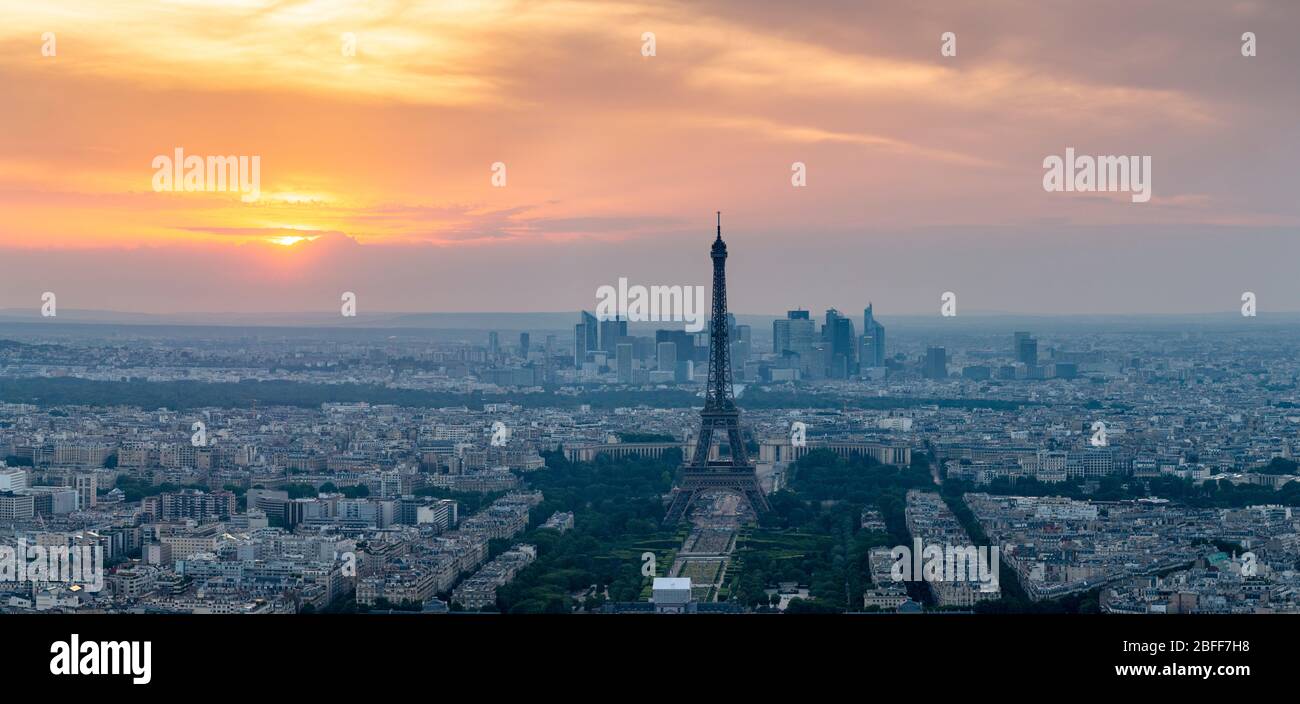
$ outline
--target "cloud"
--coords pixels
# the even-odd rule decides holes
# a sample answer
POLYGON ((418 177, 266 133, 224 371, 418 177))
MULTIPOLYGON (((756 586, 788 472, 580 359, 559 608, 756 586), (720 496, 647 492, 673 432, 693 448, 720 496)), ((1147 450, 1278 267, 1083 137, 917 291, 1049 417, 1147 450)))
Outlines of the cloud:
MULTIPOLYGON (((16 250, 206 252, 200 262, 226 262, 251 275, 298 282, 328 270, 329 251, 398 253, 364 259, 382 269, 421 260, 461 292, 478 290, 486 271, 523 254, 536 272, 513 271, 511 281, 564 308, 573 296, 549 273, 586 258, 590 248, 619 246, 651 263, 688 265, 668 242, 690 248, 718 209, 767 256, 791 263, 821 257, 868 260, 880 238, 940 230, 927 254, 940 258, 976 233, 1008 232, 962 262, 974 267, 1033 248, 1049 260, 1073 253, 1072 227, 1123 228, 1135 242, 1171 227, 1294 227, 1300 218, 1294 191, 1300 92, 1289 90, 1300 55, 1300 8, 1291 3, 1225 3, 1209 0, 1059 4, 1014 1, 909 3, 838 0, 807 6, 769 0, 578 2, 567 0, 414 2, 321 0, 176 1, 160 5, 71 0, 44 4, 0 0, 0 78, 8 99, 0 133, 0 247, 16 250), (1085 154, 1151 154, 1155 171, 1151 203, 1041 191, 1041 160, 1071 145, 1085 154), (150 159, 180 146, 192 154, 258 155, 262 165, 262 201, 251 204, 225 193, 152 193, 150 159), (1240 57, 1240 33, 1250 28, 1262 37, 1259 57, 1240 57), (58 57, 41 57, 39 36, 47 30, 58 34, 58 57), (958 56, 939 57, 939 34, 957 32, 958 56), (790 164, 808 167, 808 188, 790 187, 790 164), (508 165, 508 186, 492 187, 490 166, 508 165), (639 53, 644 31, 656 32, 657 56, 639 53), (357 57, 341 55, 343 32, 357 35, 357 57), (318 237, 285 247, 267 241, 299 236, 318 237), (445 271, 429 263, 455 259, 460 264, 445 271)), ((207 305, 190 285, 171 299, 175 305, 207 305)), ((793 290, 822 283, 813 270, 782 284, 793 290)), ((411 277, 412 296, 442 285, 411 277)), ((167 268, 207 267, 181 257, 167 268)), ((41 260, 57 278, 62 259, 41 260)))

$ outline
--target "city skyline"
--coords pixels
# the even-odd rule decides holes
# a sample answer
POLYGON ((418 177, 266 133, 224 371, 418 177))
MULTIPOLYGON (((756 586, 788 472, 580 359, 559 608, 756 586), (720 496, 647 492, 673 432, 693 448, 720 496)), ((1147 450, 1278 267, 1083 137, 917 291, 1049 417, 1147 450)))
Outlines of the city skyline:
POLYGON ((253 689, 332 695, 404 683, 492 696, 565 692, 613 676, 665 691, 736 681, 826 686, 862 671, 924 689, 997 680, 1036 702, 1064 683, 1090 691, 1285 682, 1292 638, 1280 616, 1300 613, 1300 118, 1300 0, 933 0, 112 0, 0 0, 0 616, 0 656, 13 681, 58 694, 65 686, 191 695, 215 674, 253 689))
MULTIPOLYGON (((68 345, 55 329, 29 326, 31 341, 0 340, 0 563, 1 574, 0 611, 175 613, 728 613, 908 613, 952 609, 978 613, 1294 613, 1300 469, 1297 465, 1295 328, 1261 329, 1232 337, 1146 328, 1093 334, 968 326, 943 332, 944 343, 879 322, 873 300, 856 316, 828 308, 821 320, 800 309, 772 322, 771 347, 728 310, 725 244, 719 223, 712 245, 713 293, 708 331, 656 330, 654 337, 634 334, 626 319, 579 312, 569 347, 555 334, 454 340, 368 329, 299 328, 292 336, 236 328, 223 338, 186 326, 155 326, 147 337, 113 325, 70 325, 81 339, 68 345), (73 569, 41 573, 47 553, 73 569), (564 590, 548 581, 569 573, 564 590)), ((620 281, 617 307, 636 299, 620 281)))

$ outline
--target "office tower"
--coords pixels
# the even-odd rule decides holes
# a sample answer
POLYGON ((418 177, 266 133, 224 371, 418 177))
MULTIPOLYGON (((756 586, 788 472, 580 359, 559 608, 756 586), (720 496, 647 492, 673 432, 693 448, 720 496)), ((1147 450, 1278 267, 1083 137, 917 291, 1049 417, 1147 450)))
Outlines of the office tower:
POLYGON ((790 320, 788 319, 777 319, 773 321, 772 342, 773 340, 772 354, 779 356, 789 348, 790 330, 790 320))
POLYGON ((12 521, 27 520, 33 518, 35 514, 35 497, 28 493, 5 492, 0 492, 0 521, 12 521))
POLYGON ((530 349, 530 334, 527 332, 521 332, 519 338, 520 356, 527 359, 530 349))
POLYGON ((209 492, 190 490, 182 490, 174 492, 165 492, 155 496, 145 497, 142 501, 143 510, 157 521, 168 521, 189 518, 193 518, 202 522, 208 520, 224 520, 235 514, 237 502, 236 496, 228 491, 217 491, 209 492))
POLYGON ((692 339, 692 354, 691 359, 698 361, 703 361, 707 362, 710 354, 710 343, 711 333, 706 330, 691 335, 692 339))
POLYGON ((629 343, 619 343, 616 345, 617 377, 618 383, 627 384, 632 382, 633 345, 629 343))
POLYGON ((1021 342, 1020 353, 1020 361, 1030 366, 1036 366, 1038 362, 1037 338, 1029 338, 1021 342))
POLYGON ((850 366, 856 365, 856 337, 855 326, 850 317, 841 317, 836 320, 836 326, 834 337, 836 354, 842 354, 850 362, 850 366))
POLYGON ((931 379, 944 379, 948 378, 948 374, 946 364, 946 349, 943 347, 929 347, 927 349, 923 371, 923 377, 931 379))
POLYGON ((676 359, 690 361, 696 359, 693 355, 695 344, 693 335, 683 330, 656 330, 655 341, 658 344, 666 342, 674 343, 676 359))
POLYGON ((813 358, 815 322, 810 319, 809 312, 804 310, 787 311, 787 318, 774 321, 773 328, 773 353, 779 356, 797 355, 799 368, 806 373, 810 370, 813 358))
POLYGON ((73 487, 76 491, 78 496, 78 510, 87 510, 93 507, 97 504, 97 476, 93 473, 82 473, 74 476, 73 481, 73 487))
POLYGON ((402 497, 402 487, 401 474, 396 471, 380 472, 379 481, 379 497, 386 499, 393 499, 402 497))
POLYGON ((1065 468, 1067 477, 1075 477, 1094 478, 1110 475, 1116 470, 1114 448, 1098 448, 1091 447, 1078 451, 1068 451, 1065 468))
POLYGON ((587 360, 590 353, 599 349, 598 342, 598 324, 595 316, 585 311, 581 311, 580 323, 575 326, 575 367, 580 367, 587 360))
POLYGON ((16 467, 12 467, 0 466, 0 491, 15 492, 27 489, 29 484, 26 470, 16 467))
POLYGON ((34 510, 36 514, 47 516, 62 515, 75 511, 78 498, 75 490, 65 487, 41 486, 33 486, 20 493, 33 495, 34 499, 34 510))
POLYGON ((834 378, 846 378, 852 372, 855 365, 854 335, 853 324, 850 319, 842 316, 835 308, 827 309, 822 335, 826 358, 827 376, 834 378))
POLYGON ((864 325, 862 349, 859 360, 862 367, 880 367, 885 365, 886 352, 885 347, 885 331, 884 326, 874 319, 873 304, 869 304, 864 310, 864 325))
POLYGON ((550 357, 554 354, 556 343, 556 336, 553 334, 548 334, 545 339, 545 346, 544 350, 546 357, 550 357))
POLYGON ((616 314, 614 318, 600 321, 599 328, 599 349, 613 355, 616 351, 616 347, 622 337, 626 337, 628 333, 627 321, 616 314))
POLYGON ((673 342, 659 342, 657 345, 657 368, 662 371, 668 371, 676 373, 677 361, 677 354, 676 356, 677 345, 673 342))
POLYGON ((731 352, 733 369, 743 378, 743 370, 745 365, 749 360, 752 344, 752 330, 750 325, 736 325, 734 329, 735 335, 733 339, 731 352))
POLYGON ((858 353, 860 374, 861 372, 865 377, 868 369, 880 366, 875 364, 875 338, 869 333, 865 333, 859 337, 859 348, 858 353))
POLYGON ((1034 367, 1037 363, 1037 342, 1036 338, 1031 337, 1029 332, 1015 332, 1013 338, 1013 351, 1016 361, 1034 367))
POLYGON ((490 331, 489 333, 488 346, 490 354, 495 355, 499 353, 499 333, 495 331, 490 331))
POLYGON ((588 353, 599 350, 599 330, 597 317, 583 310, 581 321, 584 325, 585 335, 584 349, 588 353))
POLYGON ((277 490, 258 489, 254 488, 246 492, 246 504, 249 510, 257 509, 263 512, 267 518, 270 526, 277 527, 292 528, 295 523, 292 519, 294 518, 291 508, 293 501, 289 499, 287 491, 277 490))
POLYGON ((630 336, 621 341, 626 342, 633 346, 633 359, 641 363, 640 366, 644 368, 649 366, 650 360, 655 357, 657 353, 656 342, 654 338, 643 336, 630 336))
POLYGON ((691 360, 686 360, 678 359, 674 381, 681 384, 690 383, 694 380, 694 362, 691 360))
POLYGON ((826 311, 821 333, 821 338, 824 343, 827 343, 827 349, 833 350, 834 346, 834 342, 833 338, 837 320, 841 317, 837 309, 831 308, 826 311))

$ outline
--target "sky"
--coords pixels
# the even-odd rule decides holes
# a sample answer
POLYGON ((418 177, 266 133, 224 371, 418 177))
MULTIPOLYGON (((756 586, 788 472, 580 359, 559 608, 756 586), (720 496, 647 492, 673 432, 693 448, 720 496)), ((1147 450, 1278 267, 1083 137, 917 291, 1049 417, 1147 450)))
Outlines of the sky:
POLYGON ((700 2, 197 0, 138 2, 0 0, 0 308, 39 308, 44 291, 57 293, 59 307, 152 313, 327 311, 340 308, 340 293, 355 292, 359 316, 368 311, 562 311, 594 308, 597 288, 625 277, 635 285, 708 285, 715 211, 723 211, 732 311, 773 314, 791 308, 859 310, 871 300, 878 315, 939 313, 941 294, 954 291, 963 310, 1037 314, 1186 313, 1236 310, 1244 291, 1255 292, 1260 312, 1300 310, 1300 193, 1300 3, 1219 0, 914 2, 721 0, 700 2), (1085 155, 1149 155, 1152 199, 1135 204, 1128 193, 1046 192, 1043 160, 1068 148, 1085 155), (238 192, 155 190, 155 156, 257 156, 261 183, 256 201, 238 192), (1242 56, 1244 32, 1256 34, 1256 56, 1242 56), (806 186, 791 185, 794 163, 806 165, 806 186), (956 56, 942 54, 944 32, 954 33, 956 56))

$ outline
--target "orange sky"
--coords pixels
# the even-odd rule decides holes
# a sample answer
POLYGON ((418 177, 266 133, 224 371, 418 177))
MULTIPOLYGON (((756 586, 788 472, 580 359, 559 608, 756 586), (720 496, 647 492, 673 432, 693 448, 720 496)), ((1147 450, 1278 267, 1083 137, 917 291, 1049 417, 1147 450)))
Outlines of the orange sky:
MULTIPOLYGON (((706 234, 715 209, 776 266, 792 234, 811 246, 864 247, 910 236, 933 257, 983 231, 989 256, 1058 242, 1069 247, 1079 228, 1092 228, 1108 247, 1176 227, 1294 233, 1300 216, 1295 195, 1300 9, 1288 2, 1087 3, 1071 9, 1050 3, 776 2, 360 2, 336 1, 1 2, 0 7, 0 80, 6 97, 0 134, 0 250, 13 260, 43 252, 174 252, 174 260, 224 256, 266 276, 313 276, 313 245, 362 247, 376 262, 414 257, 447 262, 474 248, 514 272, 594 252, 618 275, 619 251, 706 234), (1084 154, 1152 154, 1155 170, 1152 202, 1135 207, 1125 195, 1044 194, 1041 161, 1071 145, 1084 154), (261 199, 245 204, 236 193, 153 192, 151 159, 179 148, 196 155, 257 155, 261 164, 261 199), (1240 34, 1259 32, 1259 57, 1240 56, 1240 34), (790 187, 791 162, 808 164, 808 188, 790 187), (940 57, 940 33, 957 32, 957 57, 940 57), (655 32, 657 56, 642 56, 642 33, 655 32), (506 187, 491 186, 493 162, 507 167, 506 187), (45 32, 55 33, 57 55, 41 56, 45 32), (356 56, 341 52, 344 32, 356 35, 356 56)), ((531 306, 566 310, 591 304, 534 276, 531 306)), ((41 255, 54 281, 73 281, 83 271, 41 255)), ((211 306, 222 298, 179 296, 154 308, 211 306)), ((468 259, 439 273, 469 287, 468 259)), ((421 309, 394 291, 381 294, 386 308, 421 309)), ((664 276, 685 261, 675 255, 642 276, 664 276)), ((150 307, 141 291, 104 304, 150 307)), ((0 305, 26 305, 29 296, 4 292, 0 305)), ((816 292, 814 304, 839 295, 830 287, 816 292)), ((787 306, 774 296, 760 306, 774 311, 787 306)))

